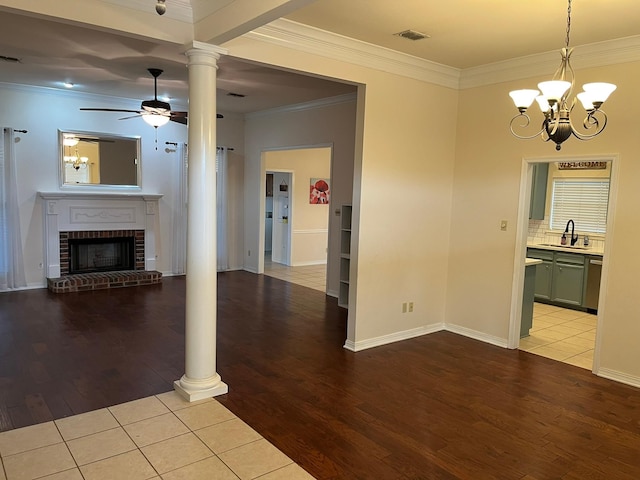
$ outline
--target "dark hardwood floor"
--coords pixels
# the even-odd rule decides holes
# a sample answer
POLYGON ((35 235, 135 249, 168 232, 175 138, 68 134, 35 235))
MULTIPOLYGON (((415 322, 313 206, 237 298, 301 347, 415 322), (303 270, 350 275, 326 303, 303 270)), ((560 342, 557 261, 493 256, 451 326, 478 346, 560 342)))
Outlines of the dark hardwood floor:
MULTIPOLYGON (((218 371, 231 390, 218 400, 318 479, 416 479, 637 480, 640 476, 640 390, 596 377, 589 371, 523 352, 506 350, 446 332, 442 332, 353 354, 345 349, 346 312, 321 292, 245 271, 219 274, 218 371)), ((0 431, 76 414, 171 390, 173 381, 184 373, 184 277, 164 278, 162 285, 57 295, 41 290, 0 293, 0 431)))

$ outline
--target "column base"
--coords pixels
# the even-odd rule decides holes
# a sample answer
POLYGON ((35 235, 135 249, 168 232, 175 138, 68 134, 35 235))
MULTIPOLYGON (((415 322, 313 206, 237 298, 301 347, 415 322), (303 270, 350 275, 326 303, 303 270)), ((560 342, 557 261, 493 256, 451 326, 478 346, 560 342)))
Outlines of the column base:
POLYGON ((228 393, 228 385, 221 381, 218 382, 210 386, 205 386, 202 388, 194 388, 186 387, 179 379, 174 382, 174 390, 184 399, 189 402, 192 402, 225 394, 228 393))

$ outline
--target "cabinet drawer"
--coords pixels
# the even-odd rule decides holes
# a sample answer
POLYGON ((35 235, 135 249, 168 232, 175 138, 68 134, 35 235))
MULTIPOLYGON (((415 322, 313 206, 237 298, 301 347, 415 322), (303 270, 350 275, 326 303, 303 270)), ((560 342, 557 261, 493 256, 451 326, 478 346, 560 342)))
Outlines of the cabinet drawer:
POLYGON ((552 261, 554 252, 551 250, 536 249, 528 248, 527 251, 527 257, 545 260, 552 261))
POLYGON ((555 259, 556 263, 560 263, 580 265, 584 265, 584 261, 585 259, 584 255, 559 252, 556 252, 555 259))

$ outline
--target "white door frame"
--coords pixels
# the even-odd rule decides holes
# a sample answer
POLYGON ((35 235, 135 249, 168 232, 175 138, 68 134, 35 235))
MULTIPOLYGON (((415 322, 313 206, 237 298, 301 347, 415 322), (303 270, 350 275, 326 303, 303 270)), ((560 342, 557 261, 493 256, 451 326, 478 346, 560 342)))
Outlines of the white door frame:
POLYGON ((615 154, 562 157, 526 157, 522 159, 520 190, 518 209, 516 237, 510 313, 508 348, 515 349, 519 347, 524 283, 524 260, 526 256, 528 229, 528 215, 530 203, 533 163, 549 163, 561 161, 606 161, 611 162, 610 182, 606 237, 598 307, 596 337, 592 372, 597 374, 600 367, 600 350, 602 339, 602 325, 606 316, 606 295, 608 286, 609 266, 607 259, 613 242, 613 221, 615 213, 618 185, 619 155, 615 154))

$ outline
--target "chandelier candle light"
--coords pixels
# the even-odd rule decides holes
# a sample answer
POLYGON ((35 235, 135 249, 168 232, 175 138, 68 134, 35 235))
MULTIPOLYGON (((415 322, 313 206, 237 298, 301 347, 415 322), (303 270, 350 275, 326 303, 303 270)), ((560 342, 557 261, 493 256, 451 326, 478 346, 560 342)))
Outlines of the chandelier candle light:
POLYGON ((531 139, 540 135, 543 140, 555 142, 558 152, 561 148, 561 144, 572 135, 581 140, 589 140, 600 134, 605 129, 607 122, 607 115, 600 108, 612 92, 616 89, 616 85, 602 82, 583 84, 584 91, 576 95, 586 112, 586 116, 582 123, 584 131, 577 131, 571 122, 570 115, 576 102, 576 98, 569 100, 575 83, 574 72, 570 64, 570 56, 573 49, 569 47, 571 19, 571 0, 568 0, 567 28, 566 33, 566 47, 561 49, 561 63, 552 80, 539 83, 538 87, 540 91, 533 89, 516 90, 509 93, 519 112, 510 122, 511 133, 519 139, 531 139), (517 127, 526 128, 530 123, 530 118, 526 112, 535 99, 544 115, 542 127, 538 132, 529 136, 517 134, 514 130, 514 124, 519 118, 525 121, 517 127))

